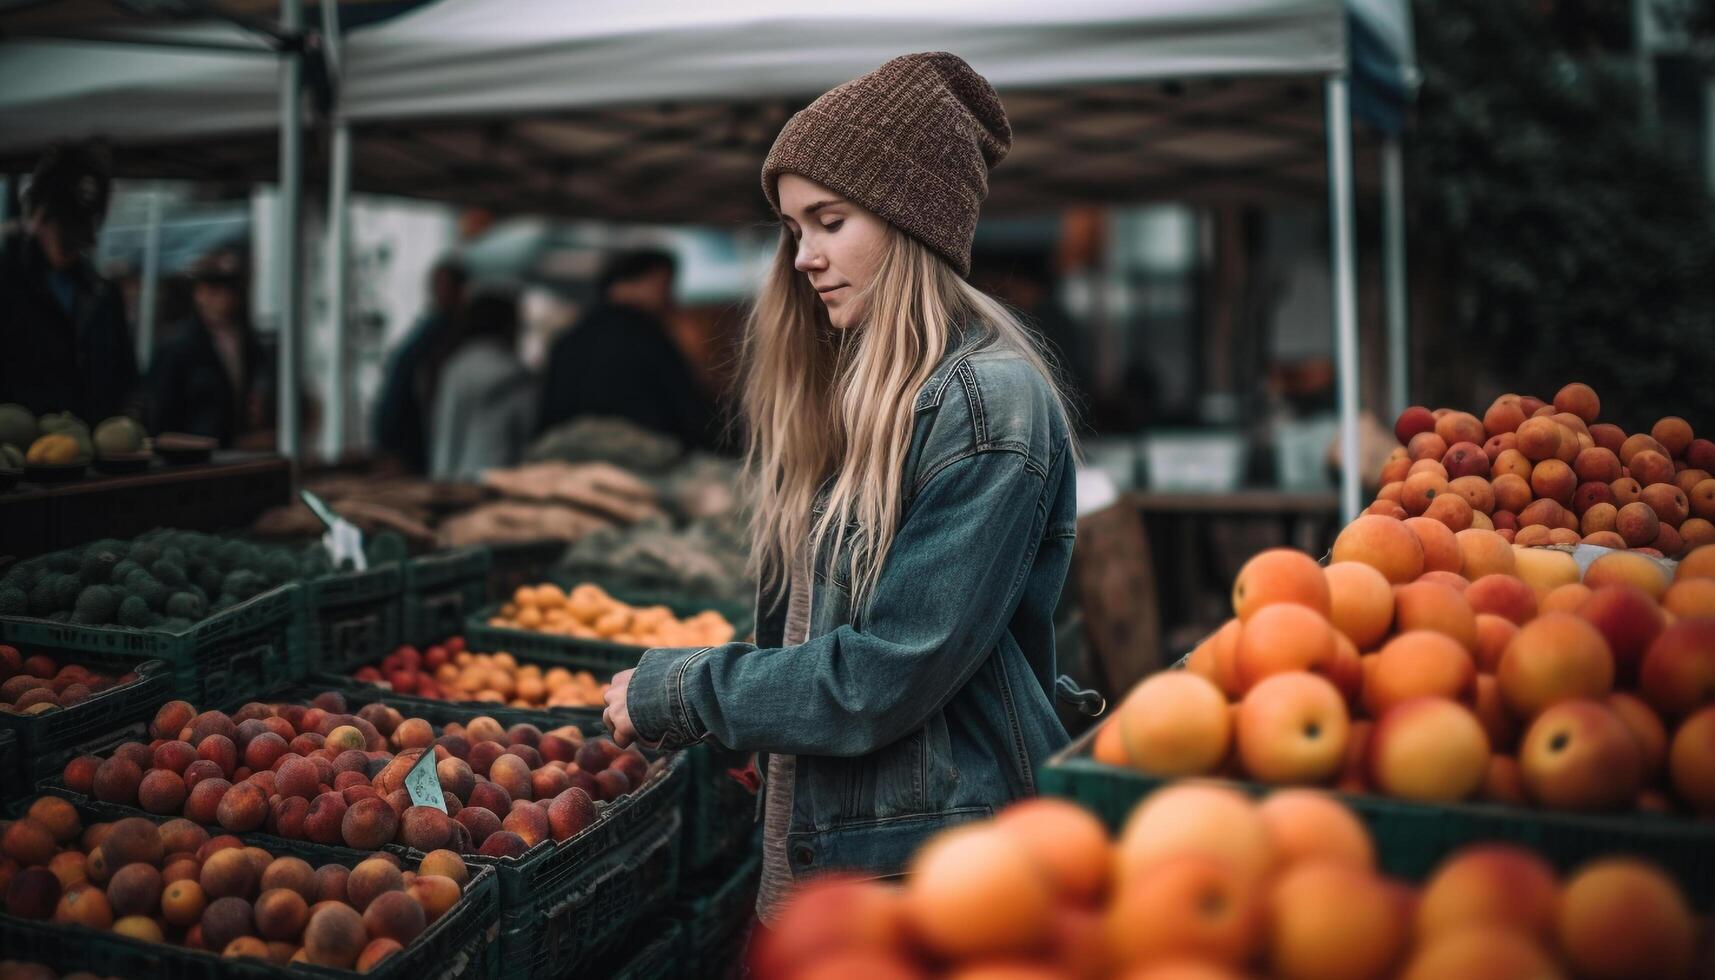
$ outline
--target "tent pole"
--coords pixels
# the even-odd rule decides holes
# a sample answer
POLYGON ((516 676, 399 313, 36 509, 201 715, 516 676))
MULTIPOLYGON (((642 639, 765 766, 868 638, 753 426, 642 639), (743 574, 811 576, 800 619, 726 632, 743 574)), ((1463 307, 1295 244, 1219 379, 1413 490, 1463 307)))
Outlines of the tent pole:
MULTIPOLYGON (((301 359, 302 319, 301 296, 301 229, 303 186, 302 84, 303 80, 303 54, 300 46, 284 52, 280 101, 280 125, 277 277, 280 308, 277 381, 278 391, 278 451, 289 460, 298 461, 302 455, 298 394, 301 359)), ((303 0, 282 0, 280 12, 283 27, 294 36, 301 36, 304 27, 303 0)))
POLYGON ((349 444, 347 426, 350 363, 349 318, 349 210, 351 163, 351 136, 348 124, 340 121, 333 130, 331 142, 327 231, 328 290, 332 340, 329 379, 327 425, 322 444, 330 459, 339 460, 349 444))
POLYGON ((149 191, 140 286, 136 343, 137 351, 136 360, 140 372, 146 373, 150 365, 154 348, 158 310, 158 290, 160 271, 163 195, 157 185, 149 191))
POLYGON ((1409 406, 1409 353, 1406 260, 1402 146, 1398 134, 1385 138, 1381 148, 1383 191, 1383 253, 1384 257, 1388 338, 1388 371, 1391 408, 1396 415, 1409 406))
MULTIPOLYGON (((349 125, 342 121, 335 123, 331 136, 326 251, 328 267, 327 290, 331 321, 331 354, 327 398, 328 408, 322 443, 326 457, 338 461, 348 446, 348 397, 350 392, 349 289, 349 210, 351 167, 351 135, 349 125)), ((322 3, 324 44, 337 95, 342 68, 337 4, 322 3)))
POLYGON ((1360 510, 1361 483, 1359 447, 1358 343, 1356 317, 1352 144, 1348 80, 1344 75, 1331 75, 1326 82, 1326 120, 1329 160, 1330 207, 1336 366, 1341 458, 1340 502, 1342 522, 1351 522, 1360 510))

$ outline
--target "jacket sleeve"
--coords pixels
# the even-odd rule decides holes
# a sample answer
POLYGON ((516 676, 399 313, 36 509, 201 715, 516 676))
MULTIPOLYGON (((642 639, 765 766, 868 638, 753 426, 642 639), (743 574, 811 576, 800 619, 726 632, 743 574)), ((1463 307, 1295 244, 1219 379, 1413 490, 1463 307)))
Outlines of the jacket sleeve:
POLYGON ((995 646, 1013 613, 1041 536, 1043 474, 1018 452, 992 449, 956 460, 932 476, 911 504, 858 629, 849 624, 799 646, 765 649, 738 642, 699 650, 650 650, 642 657, 628 687, 628 710, 641 738, 671 747, 708 739, 734 750, 837 756, 860 756, 892 742, 921 726, 966 684, 995 646))

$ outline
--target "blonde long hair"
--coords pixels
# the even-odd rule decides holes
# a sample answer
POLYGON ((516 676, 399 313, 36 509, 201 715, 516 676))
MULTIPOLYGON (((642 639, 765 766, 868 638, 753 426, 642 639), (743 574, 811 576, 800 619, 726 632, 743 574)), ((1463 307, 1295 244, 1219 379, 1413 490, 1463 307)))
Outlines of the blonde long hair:
POLYGON ((805 545, 812 560, 831 536, 835 556, 851 537, 849 579, 855 610, 874 590, 903 514, 903 472, 911 440, 916 396, 964 329, 982 332, 982 346, 1010 348, 1036 368, 1055 391, 1055 403, 1063 421, 1069 414, 1057 374, 1030 329, 1003 304, 965 282, 940 256, 890 225, 874 279, 866 290, 863 323, 835 331, 809 280, 794 268, 796 243, 785 231, 750 316, 742 350, 744 386, 740 404, 746 427, 746 476, 753 505, 751 570, 757 581, 776 588, 787 580, 792 560, 805 545), (826 507, 818 516, 812 510, 823 485, 827 485, 826 507))

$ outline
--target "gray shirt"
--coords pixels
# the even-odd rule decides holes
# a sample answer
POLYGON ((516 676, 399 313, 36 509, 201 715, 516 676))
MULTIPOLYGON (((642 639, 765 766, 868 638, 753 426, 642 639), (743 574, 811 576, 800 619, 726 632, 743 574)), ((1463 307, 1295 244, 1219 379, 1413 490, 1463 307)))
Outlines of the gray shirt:
MULTIPOLYGON (((771 753, 767 756, 762 869, 757 901, 757 916, 765 924, 771 926, 795 882, 787 857, 787 833, 792 807, 796 756, 771 753)), ((792 568, 783 640, 785 646, 800 645, 808 640, 812 583, 806 559, 801 555, 792 568)))

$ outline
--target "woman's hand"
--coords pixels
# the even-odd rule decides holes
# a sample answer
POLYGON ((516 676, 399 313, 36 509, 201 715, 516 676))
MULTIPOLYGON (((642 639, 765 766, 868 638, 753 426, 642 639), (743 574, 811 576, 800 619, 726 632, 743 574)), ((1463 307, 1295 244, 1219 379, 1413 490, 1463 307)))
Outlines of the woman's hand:
POLYGON ((603 713, 602 719, 615 743, 623 748, 637 740, 637 733, 631 721, 627 704, 629 682, 635 669, 626 669, 615 674, 605 694, 606 707, 603 713))

